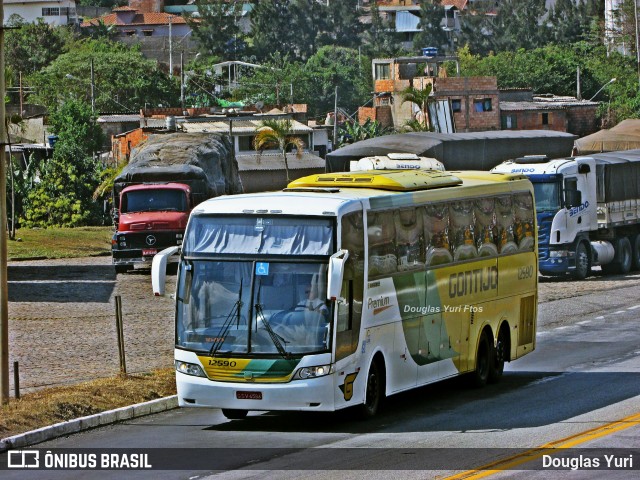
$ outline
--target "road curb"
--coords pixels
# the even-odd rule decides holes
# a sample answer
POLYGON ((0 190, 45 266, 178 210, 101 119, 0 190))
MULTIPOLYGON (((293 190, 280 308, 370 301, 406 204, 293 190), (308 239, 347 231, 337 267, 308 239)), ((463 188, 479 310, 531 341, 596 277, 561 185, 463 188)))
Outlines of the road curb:
POLYGON ((99 413, 56 424, 9 437, 0 440, 0 452, 12 449, 25 447, 63 436, 118 422, 177 408, 178 404, 177 394, 175 395, 99 413))

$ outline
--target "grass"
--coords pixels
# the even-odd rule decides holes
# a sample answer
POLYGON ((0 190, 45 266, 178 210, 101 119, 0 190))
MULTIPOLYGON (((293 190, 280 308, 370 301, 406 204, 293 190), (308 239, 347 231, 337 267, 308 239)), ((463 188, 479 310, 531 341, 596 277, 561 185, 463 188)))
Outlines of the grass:
POLYGON ((175 371, 171 369, 163 369, 146 374, 131 375, 125 378, 120 377, 101 379, 69 386, 50 388, 23 395, 18 399, 11 398, 8 404, 0 406, 0 439, 64 421, 175 394, 175 371))
POLYGON ((113 232, 113 227, 80 227, 78 228, 19 229, 16 232, 16 241, 8 241, 7 247, 9 260, 16 260, 34 258, 64 258, 108 255, 111 251, 111 239, 113 232))

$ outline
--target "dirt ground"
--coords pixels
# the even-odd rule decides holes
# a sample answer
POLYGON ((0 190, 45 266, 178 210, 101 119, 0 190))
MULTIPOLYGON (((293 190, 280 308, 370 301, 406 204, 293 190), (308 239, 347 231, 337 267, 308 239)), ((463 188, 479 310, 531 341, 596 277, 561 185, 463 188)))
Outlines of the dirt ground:
MULTIPOLYGON (((143 372, 171 366, 173 361, 173 329, 174 301, 169 295, 175 290, 175 275, 167 278, 167 297, 154 297, 151 290, 149 270, 138 270, 116 276, 110 257, 82 258, 39 261, 10 262, 8 271, 9 287, 9 331, 11 376, 10 381, 13 394, 13 362, 19 362, 20 387, 23 392, 43 387, 83 381, 118 374, 119 367, 115 312, 115 296, 121 296, 125 343, 126 365, 128 373, 143 372)), ((624 276, 606 277, 598 271, 582 283, 564 279, 542 278, 539 285, 540 303, 574 296, 587 295, 591 292, 640 285, 640 272, 624 276)))
MULTIPOLYGON (((13 363, 19 362, 20 390, 27 391, 36 388, 84 381, 116 374, 120 371, 116 327, 115 296, 121 297, 127 373, 144 372, 173 365, 173 321, 174 303, 170 296, 154 297, 152 293, 149 270, 138 270, 116 276, 110 257, 92 257, 71 259, 11 262, 8 269, 9 291, 9 343, 11 389, 13 394, 13 363)), ((173 293, 175 286, 175 275, 167 278, 167 293, 173 293)))

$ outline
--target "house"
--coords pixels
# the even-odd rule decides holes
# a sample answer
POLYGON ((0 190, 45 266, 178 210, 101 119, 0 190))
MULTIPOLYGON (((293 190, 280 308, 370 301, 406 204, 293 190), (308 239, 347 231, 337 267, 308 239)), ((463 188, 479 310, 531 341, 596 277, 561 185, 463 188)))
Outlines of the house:
POLYGON ((191 29, 186 23, 184 17, 162 12, 148 12, 129 6, 115 7, 110 14, 85 21, 81 24, 81 28, 89 29, 98 27, 102 24, 106 26, 111 26, 117 30, 119 37, 173 37, 177 40, 191 33, 191 29))
POLYGON ((435 55, 430 56, 403 57, 387 59, 374 59, 372 71, 374 83, 374 92, 373 107, 360 107, 358 115, 361 124, 368 119, 377 121, 387 127, 401 128, 420 113, 417 106, 409 102, 403 102, 402 91, 411 86, 419 91, 431 86, 434 103, 444 106, 448 110, 445 114, 448 126, 438 131, 453 131, 466 132, 496 130, 500 129, 497 81, 495 77, 450 77, 451 73, 459 74, 457 57, 435 55), (456 72, 447 72, 442 65, 446 62, 453 62, 456 66, 456 72))
POLYGON ((533 95, 530 90, 526 90, 514 97, 514 91, 501 91, 499 107, 502 130, 549 130, 572 133, 580 137, 593 133, 599 129, 596 113, 599 102, 583 100, 568 96, 542 95, 533 95))
POLYGON ((18 15, 27 23, 33 23, 39 18, 43 19, 45 23, 54 26, 77 24, 78 20, 75 0, 3 0, 4 17, 5 21, 13 15, 18 15))

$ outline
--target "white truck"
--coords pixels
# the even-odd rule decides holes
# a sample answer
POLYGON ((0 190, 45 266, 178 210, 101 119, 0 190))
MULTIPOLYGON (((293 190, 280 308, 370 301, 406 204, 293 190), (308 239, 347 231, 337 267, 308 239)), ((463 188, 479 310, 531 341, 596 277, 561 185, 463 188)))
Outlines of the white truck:
POLYGON ((577 279, 583 279, 589 275, 592 266, 599 265, 605 273, 624 273, 640 269, 640 150, 629 150, 550 160, 543 156, 530 156, 504 162, 490 171, 502 173, 520 173, 526 175, 534 185, 538 230, 539 271, 545 275, 557 275, 570 274, 577 279))
POLYGON ((445 171, 444 164, 436 159, 429 157, 422 157, 415 154, 407 153, 389 153, 385 155, 381 155, 365 157, 358 160, 354 160, 350 161, 350 171, 386 170, 390 169, 395 170, 416 170, 420 169, 429 170, 436 170, 445 171))

